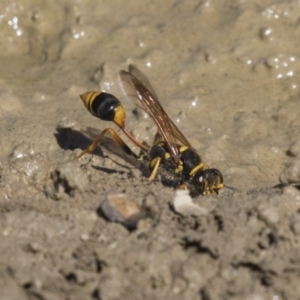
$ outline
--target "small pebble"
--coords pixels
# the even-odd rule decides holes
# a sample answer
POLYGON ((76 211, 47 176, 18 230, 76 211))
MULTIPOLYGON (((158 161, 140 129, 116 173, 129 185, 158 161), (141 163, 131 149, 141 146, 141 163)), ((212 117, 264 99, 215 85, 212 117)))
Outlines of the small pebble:
POLYGON ((89 235, 85 233, 81 235, 80 238, 82 241, 88 241, 89 239, 89 235))
POLYGON ((141 218, 144 217, 144 213, 138 205, 129 198, 127 194, 121 193, 111 193, 101 202, 100 208, 103 214, 109 221, 114 222, 120 223, 129 229, 134 229, 141 218))
POLYGON ((282 184, 287 184, 300 183, 300 156, 296 156, 291 162, 287 164, 281 174, 279 179, 282 184))
POLYGON ((259 205, 257 209, 259 218, 270 226, 275 225, 279 222, 279 212, 277 208, 273 207, 269 207, 268 205, 262 205, 264 204, 260 205, 259 205))
POLYGON ((178 213, 184 216, 191 216, 189 215, 197 216, 201 216, 209 214, 207 209, 196 204, 193 201, 189 194, 189 190, 182 190, 178 189, 177 191, 176 189, 175 197, 173 203, 174 210, 178 213))
POLYGON ((298 188, 292 185, 288 185, 283 188, 283 193, 285 208, 286 209, 290 212, 292 213, 297 211, 299 209, 300 205, 300 192, 298 188))
POLYGON ((33 149, 33 145, 29 143, 22 142, 16 146, 13 150, 11 154, 11 157, 14 159, 20 159, 29 156, 33 156, 31 155, 35 154, 35 150, 33 149))
POLYGON ((293 228, 294 233, 300 236, 300 216, 296 215, 292 220, 291 224, 292 230, 293 228))
POLYGON ((297 157, 295 156, 300 155, 300 139, 299 139, 295 141, 291 144, 291 145, 288 150, 288 154, 292 156, 293 156, 297 157))
POLYGON ((62 117, 57 127, 59 129, 63 130, 67 129, 80 130, 80 126, 79 125, 75 120, 67 118, 68 117, 62 117))
POLYGON ((263 27, 265 28, 261 28, 259 32, 259 37, 260 35, 261 40, 268 42, 274 40, 274 31, 272 27, 263 27))

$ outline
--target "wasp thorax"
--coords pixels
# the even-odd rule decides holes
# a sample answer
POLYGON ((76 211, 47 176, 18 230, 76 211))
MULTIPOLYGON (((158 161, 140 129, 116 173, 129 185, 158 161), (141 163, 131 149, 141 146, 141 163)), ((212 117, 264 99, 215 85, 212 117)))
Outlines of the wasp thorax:
POLYGON ((186 147, 182 147, 179 149, 181 154, 180 158, 183 163, 184 168, 183 169, 183 173, 184 171, 185 175, 190 174, 191 171, 201 163, 201 159, 194 149, 186 147))
POLYGON ((81 95, 80 96, 84 104, 90 113, 99 118, 106 121, 112 121, 118 125, 118 126, 123 127, 125 122, 125 111, 119 100, 113 95, 108 93, 102 92, 88 92, 81 95))
POLYGON ((217 193, 219 189, 223 188, 223 177, 220 171, 216 169, 202 169, 195 173, 194 177, 193 175, 192 183, 195 188, 198 192, 202 194, 206 194, 217 193))

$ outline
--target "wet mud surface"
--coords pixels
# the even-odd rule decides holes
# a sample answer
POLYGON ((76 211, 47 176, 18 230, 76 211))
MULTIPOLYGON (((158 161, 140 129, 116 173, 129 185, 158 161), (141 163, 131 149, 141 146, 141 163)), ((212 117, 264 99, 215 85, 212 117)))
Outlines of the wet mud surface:
MULTIPOLYGON (((0 299, 99 299, 103 300, 130 299, 300 299, 300 190, 300 125, 299 90, 300 8, 297 2, 264 1, 259 3, 195 1, 127 1, 126 5, 121 1, 90 1, 86 3, 23 1, 22 6, 8 1, 1 2, 0 83, 0 275, 0 299), (88 154, 76 161, 74 157, 90 144, 103 129, 111 127, 120 132, 113 124, 94 118, 83 105, 78 95, 90 90, 103 90, 117 96, 123 103, 127 113, 126 126, 140 142, 151 143, 156 130, 150 119, 135 113, 133 104, 122 95, 117 78, 118 72, 132 63, 140 68, 151 81, 165 109, 206 163, 219 169, 223 174, 226 187, 217 195, 200 196, 190 200, 180 196, 174 189, 164 186, 158 178, 151 183, 140 173, 136 160, 128 157, 107 137, 93 154, 88 154)), ((124 138, 136 154, 139 150, 124 138)))

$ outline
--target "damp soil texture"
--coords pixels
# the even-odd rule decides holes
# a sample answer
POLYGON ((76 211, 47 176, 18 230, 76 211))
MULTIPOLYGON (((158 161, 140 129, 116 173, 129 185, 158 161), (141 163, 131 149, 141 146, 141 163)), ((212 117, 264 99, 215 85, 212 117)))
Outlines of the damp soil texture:
POLYGON ((298 1, 209 1, 176 0, 156 1, 117 0, 107 1, 47 1, 27 0, 16 2, 5 0, 0 3, 0 233, 0 300, 96 299, 100 300, 181 299, 213 300, 218 299, 277 300, 300 299, 300 103, 300 9, 298 1), (169 116, 184 134, 206 163, 219 169, 224 177, 225 188, 216 195, 199 196, 192 200, 185 194, 180 206, 174 199, 182 197, 173 188, 163 185, 158 177, 151 183, 143 176, 133 160, 121 154, 119 147, 106 137, 93 154, 87 154, 78 160, 73 159, 107 126, 115 129, 136 154, 140 152, 114 124, 97 119, 87 111, 78 95, 90 91, 105 91, 118 97, 125 107, 127 128, 139 141, 150 144, 156 132, 154 124, 123 95, 118 83, 118 71, 126 68, 133 63, 147 75, 169 116))

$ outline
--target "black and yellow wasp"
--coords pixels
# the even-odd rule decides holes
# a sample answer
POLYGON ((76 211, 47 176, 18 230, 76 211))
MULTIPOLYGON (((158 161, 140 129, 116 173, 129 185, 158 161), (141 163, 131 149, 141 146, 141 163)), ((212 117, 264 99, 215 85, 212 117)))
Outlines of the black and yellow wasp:
POLYGON ((157 96, 145 75, 138 69, 134 66, 130 64, 128 72, 123 70, 119 74, 119 80, 123 93, 132 100, 153 119, 157 127, 157 133, 155 137, 153 145, 150 147, 137 141, 125 127, 125 111, 119 100, 114 96, 108 93, 91 91, 80 95, 81 98, 88 111, 96 117, 108 121, 113 121, 133 143, 141 149, 141 154, 138 156, 127 146, 114 129, 108 128, 101 132, 89 147, 84 150, 76 157, 77 159, 88 153, 92 153, 106 133, 110 133, 113 138, 123 149, 127 153, 142 161, 149 168, 150 174, 149 180, 153 180, 158 173, 163 177, 174 182, 177 188, 186 189, 190 189, 193 195, 218 193, 219 189, 223 188, 223 177, 220 171, 214 168, 210 168, 204 163, 185 137, 168 116, 158 100, 157 96))

